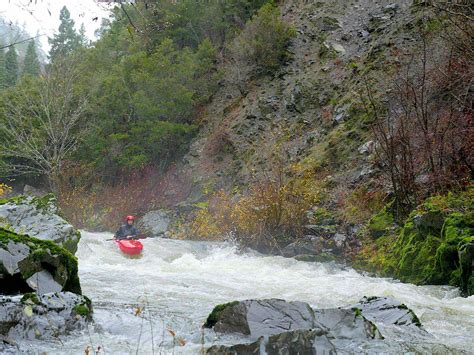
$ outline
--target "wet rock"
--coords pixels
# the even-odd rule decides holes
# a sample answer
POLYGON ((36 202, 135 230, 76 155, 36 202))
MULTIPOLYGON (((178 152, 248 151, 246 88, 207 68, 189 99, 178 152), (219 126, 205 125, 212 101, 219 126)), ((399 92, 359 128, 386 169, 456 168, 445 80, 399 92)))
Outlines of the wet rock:
POLYGON ((90 300, 83 296, 68 292, 61 292, 59 293, 50 293, 42 295, 37 295, 33 293, 22 296, 8 297, 10 296, 0 296, 0 335, 12 341, 23 339, 31 340, 38 339, 46 340, 51 339, 55 339, 61 335, 67 334, 72 331, 83 329, 88 322, 92 320, 92 308, 90 300))
POLYGON ((425 337, 432 336, 424 330, 419 319, 414 312, 405 305, 393 298, 389 297, 364 297, 356 304, 350 307, 351 309, 361 313, 364 317, 374 323, 385 338, 394 339, 399 339, 405 341, 416 342, 425 337))
POLYGON ((314 312, 308 304, 303 302, 288 302, 278 299, 268 299, 266 300, 249 300, 231 303, 216 307, 206 321, 205 326, 211 328, 220 333, 240 333, 246 335, 250 335, 251 338, 256 339, 261 336, 267 336, 298 329, 310 329, 316 327, 314 312))
POLYGON ((321 237, 310 235, 308 235, 286 246, 282 251, 283 256, 288 257, 293 257, 301 255, 317 255, 321 253, 324 247, 324 242, 321 237))
POLYGON ((62 290, 62 286, 57 282, 54 279, 50 273, 46 270, 42 270, 34 274, 29 278, 26 281, 29 287, 37 292, 37 293, 42 294, 54 292, 58 292, 62 290))
POLYGON ((331 337, 338 339, 363 339, 367 340, 374 339, 381 339, 383 338, 375 324, 366 318, 356 309, 341 309, 318 309, 314 311, 315 313, 317 322, 327 329, 329 330, 331 337))
POLYGON ((421 323, 415 313, 405 305, 393 298, 389 297, 364 297, 356 304, 350 307, 352 309, 359 309, 364 317, 378 325, 384 324, 385 325, 393 325, 421 328, 421 323))
POLYGON ((280 355, 287 354, 336 354, 336 348, 329 338, 327 331, 320 329, 314 329, 312 330, 298 330, 274 335, 270 337, 266 346, 266 350, 268 354, 276 354, 280 355))
POLYGON ((0 200, 0 227, 6 227, 17 233, 24 234, 43 240, 51 241, 62 246, 75 254, 80 237, 79 231, 61 217, 58 209, 56 205, 54 196, 50 195, 41 197, 22 196, 13 198, 6 200, 0 200))
POLYGON ((252 343, 244 344, 238 344, 230 346, 220 345, 222 346, 214 346, 206 350, 206 354, 217 355, 245 355, 260 354, 262 349, 264 349, 264 344, 263 346, 264 340, 262 336, 258 340, 252 343))
POLYGON ((65 249, 58 246, 50 241, 45 241, 22 235, 0 228, 0 294, 14 294, 35 291, 41 294, 44 293, 58 291, 69 291, 80 294, 81 290, 78 276, 77 259, 65 249))
POLYGON ((137 221, 137 227, 143 234, 156 237, 159 236, 163 236, 168 230, 171 220, 170 216, 168 212, 164 210, 155 210, 147 213, 141 218, 137 221))
POLYGON ((219 313, 209 316, 214 318, 213 326, 215 331, 223 333, 233 333, 238 332, 245 335, 249 335, 249 340, 257 340, 252 343, 228 346, 220 345, 208 349, 207 354, 331 354, 341 350, 348 350, 355 344, 367 344, 373 341, 379 341, 383 339, 375 324, 363 316, 359 309, 330 309, 312 310, 308 304, 300 302, 286 302, 282 300, 252 300, 236 302, 216 307, 219 313))

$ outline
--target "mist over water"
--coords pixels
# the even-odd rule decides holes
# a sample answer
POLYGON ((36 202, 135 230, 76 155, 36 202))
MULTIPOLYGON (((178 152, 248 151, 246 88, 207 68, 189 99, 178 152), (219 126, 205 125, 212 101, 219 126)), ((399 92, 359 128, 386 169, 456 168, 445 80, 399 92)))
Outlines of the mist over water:
MULTIPOLYGON (((457 289, 449 287, 405 285, 389 279, 364 276, 350 268, 345 268, 332 264, 308 263, 280 257, 266 256, 255 253, 239 253, 233 245, 221 243, 181 241, 162 239, 143 239, 144 251, 140 258, 125 257, 111 241, 106 241, 112 234, 83 232, 77 255, 83 293, 93 300, 95 324, 80 333, 63 338, 54 343, 39 342, 20 344, 23 350, 44 351, 51 353, 83 353, 87 346, 101 347, 101 353, 165 353, 198 353, 203 346, 207 347, 216 342, 227 343, 233 339, 222 337, 209 330, 202 331, 201 326, 214 306, 221 303, 252 298, 277 298, 304 301, 315 307, 324 308, 346 306, 355 303, 364 296, 393 296, 415 311, 427 331, 434 335, 429 343, 445 345, 451 351, 472 351, 474 328, 474 297, 460 298, 457 289)), ((429 344, 423 349, 431 349, 429 344)))

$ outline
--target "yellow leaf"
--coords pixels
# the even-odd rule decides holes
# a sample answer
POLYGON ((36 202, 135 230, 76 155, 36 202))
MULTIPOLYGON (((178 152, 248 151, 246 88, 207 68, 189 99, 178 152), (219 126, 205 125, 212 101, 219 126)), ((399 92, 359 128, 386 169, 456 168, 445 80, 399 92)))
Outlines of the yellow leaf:
POLYGON ((142 312, 142 308, 138 307, 137 307, 135 311, 135 316, 140 316, 142 312))

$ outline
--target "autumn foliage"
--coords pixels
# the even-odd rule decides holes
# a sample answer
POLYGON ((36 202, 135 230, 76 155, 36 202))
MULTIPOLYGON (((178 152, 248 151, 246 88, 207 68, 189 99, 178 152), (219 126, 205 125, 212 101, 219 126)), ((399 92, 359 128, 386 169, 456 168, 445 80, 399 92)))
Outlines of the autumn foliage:
POLYGON ((169 207, 184 199, 189 193, 189 185, 186 181, 187 177, 179 174, 175 167, 170 167, 164 175, 152 167, 148 167, 120 177, 114 184, 106 185, 100 185, 95 182, 93 176, 84 172, 85 166, 74 164, 68 168, 68 175, 64 174, 58 198, 58 202, 63 212, 69 221, 79 228, 101 229, 114 230, 123 220, 126 215, 133 215, 140 216, 152 209, 169 207))
MULTIPOLYGON (((264 180, 259 180, 250 185, 246 191, 235 190, 230 193, 220 190, 213 195, 208 204, 196 213, 191 225, 191 232, 194 237, 210 239, 220 238, 230 235, 235 238, 240 245, 271 249, 277 247, 279 240, 297 237, 303 234, 302 228, 306 220, 306 212, 321 199, 322 192, 321 185, 311 173, 297 173, 290 177, 281 171, 264 180)), ((294 165, 293 170, 298 169, 294 165)))

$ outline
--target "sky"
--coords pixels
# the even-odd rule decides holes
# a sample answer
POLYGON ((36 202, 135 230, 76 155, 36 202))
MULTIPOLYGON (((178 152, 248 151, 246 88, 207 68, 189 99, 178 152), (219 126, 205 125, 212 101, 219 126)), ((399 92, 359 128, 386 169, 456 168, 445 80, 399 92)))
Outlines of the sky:
POLYGON ((45 52, 49 52, 48 36, 52 36, 59 26, 59 17, 60 9, 65 5, 69 10, 78 30, 83 22, 86 29, 86 34, 90 39, 94 39, 94 32, 100 26, 101 18, 108 17, 110 5, 94 0, 0 0, 0 16, 4 19, 13 23, 17 23, 33 36, 38 32, 41 36, 40 41, 42 48, 45 52), (94 21, 95 16, 99 19, 94 21))

